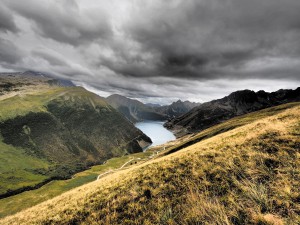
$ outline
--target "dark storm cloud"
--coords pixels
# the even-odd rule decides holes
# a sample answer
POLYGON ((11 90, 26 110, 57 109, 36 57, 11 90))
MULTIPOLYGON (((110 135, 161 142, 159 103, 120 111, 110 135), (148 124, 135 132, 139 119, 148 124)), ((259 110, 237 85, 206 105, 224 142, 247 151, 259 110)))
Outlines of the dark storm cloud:
MULTIPOLYGON (((218 78, 222 77, 251 78, 263 76, 265 74, 253 73, 243 73, 235 74, 230 72, 236 69, 246 69, 247 65, 255 61, 270 57, 291 58, 299 58, 300 52, 300 25, 300 18, 299 14, 300 0, 255 0, 251 1, 243 0, 208 0, 206 1, 182 1, 175 7, 171 4, 162 4, 163 10, 149 10, 147 16, 136 15, 140 19, 133 18, 133 22, 128 24, 128 31, 132 37, 142 45, 145 50, 154 52, 161 60, 156 64, 157 74, 165 76, 188 77, 201 79, 218 78)), ((295 73, 281 74, 292 78, 299 78, 297 67, 295 67, 295 73)), ((281 75, 274 74, 275 79, 281 75)), ((268 74, 265 70, 261 72, 268 74)))
POLYGON ((13 16, 12 16, 10 11, 5 6, 0 4, 0 32, 2 31, 6 32, 10 31, 13 32, 17 32, 18 30, 18 29, 14 21, 14 20, 13 16))
POLYGON ((147 1, 133 0, 98 0, 29 0, 25 1, 11 0, 1 0, 0 5, 0 61, 2 68, 42 70, 88 85, 92 88, 97 88, 109 93, 116 93, 144 98, 194 98, 200 94, 204 100, 223 95, 240 88, 263 89, 293 87, 300 84, 300 0, 170 0, 166 1, 156 0, 147 1))

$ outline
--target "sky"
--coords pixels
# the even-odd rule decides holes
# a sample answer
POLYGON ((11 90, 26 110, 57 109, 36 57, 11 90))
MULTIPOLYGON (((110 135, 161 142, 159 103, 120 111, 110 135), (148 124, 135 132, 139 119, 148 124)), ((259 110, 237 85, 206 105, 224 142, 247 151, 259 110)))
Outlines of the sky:
POLYGON ((0 72, 33 70, 50 73, 65 79, 69 79, 93 92, 105 97, 111 94, 119 94, 145 102, 167 104, 178 99, 203 102, 222 97, 234 91, 243 89, 273 91, 283 88, 297 88, 300 84, 300 0, 121 0, 28 0, 24 1, 14 0, 0 0, 0 72))

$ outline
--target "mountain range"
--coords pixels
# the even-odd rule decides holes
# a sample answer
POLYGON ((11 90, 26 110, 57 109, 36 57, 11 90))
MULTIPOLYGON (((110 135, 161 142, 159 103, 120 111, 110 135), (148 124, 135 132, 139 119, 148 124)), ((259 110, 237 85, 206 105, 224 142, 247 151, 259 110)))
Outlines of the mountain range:
POLYGON ((164 124, 165 127, 173 131, 178 137, 190 133, 198 132, 227 120, 231 118, 262 109, 286 103, 300 101, 300 86, 296 90, 283 90, 283 89, 270 93, 263 91, 256 92, 249 90, 236 91, 225 97, 224 98, 204 103, 185 114, 176 118, 172 119, 164 124))
POLYGON ((115 94, 106 98, 106 101, 117 110, 122 114, 129 120, 134 123, 138 121, 149 120, 157 120, 162 121, 183 115, 189 111, 193 108, 200 105, 200 103, 195 103, 187 101, 183 101, 179 100, 169 105, 163 106, 156 104, 145 104, 137 100, 132 99, 119 95, 115 94))

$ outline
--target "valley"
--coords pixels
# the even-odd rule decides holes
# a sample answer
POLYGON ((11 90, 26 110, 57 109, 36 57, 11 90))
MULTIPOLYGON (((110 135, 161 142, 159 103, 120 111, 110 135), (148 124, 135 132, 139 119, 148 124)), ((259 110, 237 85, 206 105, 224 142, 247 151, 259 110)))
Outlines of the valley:
POLYGON ((23 1, 13 0, 1 0, 0 5, 0 225, 300 225, 300 14, 300 0, 167 0, 134 1, 36 0, 23 1))
MULTIPOLYGON (((248 96, 248 91, 235 92, 228 97, 194 107, 186 113, 173 119, 167 114, 163 117, 157 117, 162 106, 144 104, 128 98, 118 97, 128 107, 127 114, 108 104, 105 99, 87 91, 80 87, 64 86, 59 82, 27 72, 25 76, 17 74, 3 77, 2 83, 18 84, 18 90, 9 89, 4 84, 0 104, 0 180, 0 224, 32 224, 46 223, 55 224, 83 223, 92 224, 104 223, 113 224, 126 223, 139 225, 143 221, 177 224, 221 220, 230 222, 240 220, 242 224, 251 223, 268 222, 269 215, 279 221, 299 221, 295 213, 284 214, 287 209, 298 213, 297 192, 291 192, 296 184, 289 171, 294 168, 293 174, 298 174, 299 128, 299 88, 295 90, 283 90, 270 94, 274 98, 278 99, 274 107, 267 101, 248 96), (281 194, 271 192, 271 184, 276 187, 277 183, 285 183, 291 194, 289 198, 282 199, 281 194), (35 207, 44 207, 46 214, 35 213, 35 207), (243 208, 236 207, 237 200, 243 202, 243 208), (198 202, 206 205, 207 209, 199 208, 198 202), (155 115, 156 121, 144 120, 155 115), (30 84, 37 85, 40 89, 34 90, 30 84), (200 123, 204 117, 206 122, 201 128, 200 123), (170 118, 166 123, 160 120, 170 118), (226 211, 229 204, 232 211, 226 211), (167 128, 174 131, 177 138, 167 128), (278 175, 279 171, 283 173, 284 177, 278 175), (264 195, 263 199, 255 195, 264 195), (266 198, 272 198, 271 204, 266 198), (261 187, 265 192, 259 193, 261 187), (73 200, 79 204, 73 205, 73 200), (54 211, 49 214, 49 208, 54 211), (273 203, 279 210, 275 210, 273 203), (248 209, 254 207, 255 211, 248 209), (63 207, 60 202, 65 202, 63 207)), ((183 104, 179 100, 176 105, 183 104)))
MULTIPOLYGON (((53 198, 59 195, 72 189, 87 183, 95 181, 99 176, 104 177, 102 176, 107 175, 113 171, 119 169, 126 163, 131 160, 133 161, 132 164, 139 164, 144 162, 148 160, 152 156, 155 149, 145 152, 132 154, 132 155, 109 159, 105 163, 101 165, 93 166, 89 169, 75 174, 70 179, 64 180, 55 180, 50 182, 35 190, 27 191, 14 196, 9 197, 0 199, 0 218, 9 215, 16 213, 22 210, 33 206, 37 204, 53 198), (140 159, 135 161, 131 159, 140 159)), ((132 166, 126 164, 123 168, 126 166, 132 166)))
MULTIPOLYGON (((109 180, 116 176, 125 176, 123 175, 129 168, 145 173, 148 167, 153 163, 158 166, 162 166, 161 164, 157 164, 155 159, 163 160, 165 166, 165 162, 165 157, 169 155, 173 158, 174 153, 183 151, 187 153, 179 153, 184 158, 189 156, 189 151, 184 149, 195 144, 204 142, 220 135, 234 132, 233 130, 246 126, 246 125, 255 123, 259 124, 266 119, 279 116, 281 118, 290 118, 289 113, 292 109, 295 113, 299 112, 299 103, 291 103, 280 106, 263 110, 232 119, 226 122, 208 129, 195 135, 189 135, 170 142, 162 146, 152 147, 145 152, 126 156, 109 160, 103 165, 95 166, 90 169, 75 175, 72 179, 64 181, 53 181, 37 190, 30 191, 14 196, 0 200, 1 210, 0 215, 1 217, 15 213, 44 201, 49 200, 69 190, 91 182, 91 186, 84 190, 88 191, 94 186, 100 185, 108 179, 109 180), (100 182, 99 184, 93 183, 95 182, 100 182), (121 168, 124 164, 126 165, 122 168, 121 168), (100 174, 101 176, 97 179, 100 174)), ((298 144, 297 138, 294 143, 291 148, 295 148, 298 144)), ((129 181, 122 181, 123 185, 129 181)), ((177 163, 172 166, 176 167, 177 163)), ((299 114, 293 114, 294 116, 299 114)), ((133 174, 129 172, 133 177, 133 174)))
MULTIPOLYGON (((208 129, 197 134, 197 138, 204 137, 186 145, 194 136, 182 138, 167 144, 165 152, 160 152, 157 158, 146 162, 130 165, 126 168, 80 187, 30 209, 24 211, 0 221, 2 224, 26 223, 51 223, 68 224, 75 221, 88 224, 108 223, 115 224, 122 223, 139 224, 146 221, 158 223, 189 223, 205 221, 215 222, 219 219, 223 221, 239 221, 243 224, 257 223, 267 223, 272 220, 294 224, 300 219, 298 212, 300 208, 297 201, 298 195, 297 188, 299 179, 292 176, 298 176, 299 168, 298 164, 300 111, 299 103, 291 103, 246 115, 208 129), (172 151, 182 145, 182 151, 172 151)), ((146 152, 137 154, 150 154, 146 152)))

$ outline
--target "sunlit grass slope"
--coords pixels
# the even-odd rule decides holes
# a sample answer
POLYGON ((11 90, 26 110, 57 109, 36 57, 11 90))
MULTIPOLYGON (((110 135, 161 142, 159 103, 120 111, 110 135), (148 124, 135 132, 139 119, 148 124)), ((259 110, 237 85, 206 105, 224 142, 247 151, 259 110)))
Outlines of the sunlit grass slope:
POLYGON ((0 221, 1 224, 143 224, 300 224, 300 215, 300 106, 295 106, 275 115, 266 117, 206 139, 174 153, 146 163, 116 173, 75 189, 53 199, 0 221))

